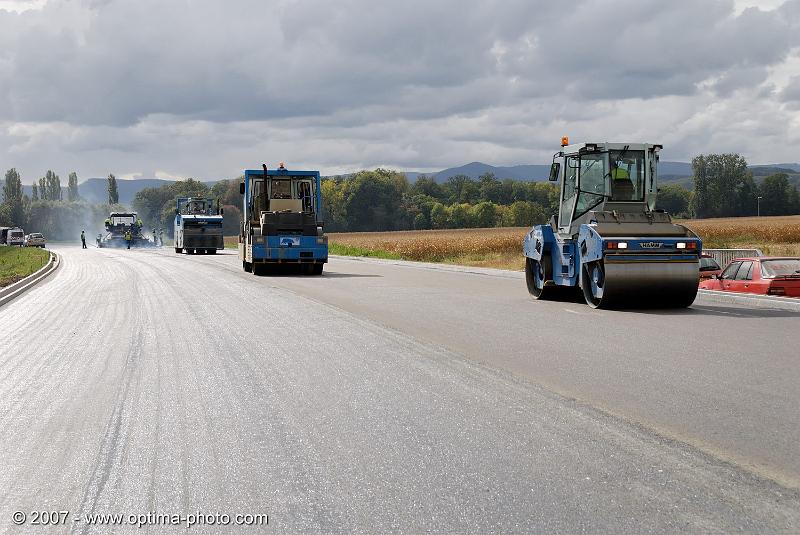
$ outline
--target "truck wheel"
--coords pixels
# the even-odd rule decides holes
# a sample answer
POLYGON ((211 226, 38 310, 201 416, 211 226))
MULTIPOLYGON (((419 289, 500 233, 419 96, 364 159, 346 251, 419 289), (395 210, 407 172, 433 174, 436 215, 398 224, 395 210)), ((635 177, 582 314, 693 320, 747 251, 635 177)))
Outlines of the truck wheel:
POLYGON ((531 296, 536 300, 549 298, 551 293, 551 288, 546 285, 546 281, 552 281, 552 273, 551 275, 552 266, 549 254, 542 256, 542 262, 537 261, 526 257, 525 274, 527 288, 531 296))
POLYGON ((253 271, 253 264, 245 261, 243 261, 242 266, 243 264, 243 269, 244 271, 249 273, 253 271))
POLYGON ((208 253, 213 255, 217 253, 217 249, 210 249, 209 248, 208 253))
POLYGON ((252 266, 252 273, 257 276, 262 276, 265 274, 266 268, 265 264, 258 264, 254 263, 252 266))
POLYGON ((182 249, 177 247, 175 247, 175 249, 174 249, 176 254, 180 254, 182 253, 182 249))
POLYGON ((323 271, 324 264, 322 263, 314 263, 312 267, 309 274, 317 276, 322 275, 323 271))
POLYGON ((602 261, 596 261, 582 265, 582 288, 585 299, 588 305, 593 308, 603 308, 603 302, 605 279, 605 270, 602 261))

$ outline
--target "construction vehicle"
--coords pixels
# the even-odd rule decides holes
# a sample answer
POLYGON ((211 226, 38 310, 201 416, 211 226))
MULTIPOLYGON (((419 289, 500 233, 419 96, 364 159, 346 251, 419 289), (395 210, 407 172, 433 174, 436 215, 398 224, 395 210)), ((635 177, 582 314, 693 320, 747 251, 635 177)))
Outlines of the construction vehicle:
POLYGON ((656 208, 658 168, 660 145, 640 143, 586 143, 572 144, 566 137, 562 139, 562 150, 554 155, 549 180, 559 182, 560 194, 559 213, 546 225, 535 225, 524 238, 523 253, 526 259, 525 271, 528 290, 534 299, 549 299, 565 293, 582 292, 585 301, 593 308, 653 307, 687 307, 694 301, 698 288, 699 259, 702 249, 701 239, 686 227, 673 223, 669 214, 656 208))
MULTIPOLYGON (((223 212, 218 199, 202 198, 189 197, 176 199, 176 213, 174 227, 174 243, 175 253, 181 253, 185 251, 189 254, 216 254, 217 250, 224 250, 223 227, 223 212)), ((154 241, 156 240, 154 228, 154 241)))
POLYGON ((128 246, 126 238, 126 234, 130 231, 131 241, 130 246, 139 248, 146 247, 155 247, 155 242, 148 240, 142 233, 142 229, 143 225, 136 212, 111 212, 109 216, 104 223, 106 234, 99 239, 97 243, 98 247, 103 248, 123 248, 128 246))
POLYGON ((265 164, 261 170, 246 170, 240 188, 243 199, 242 219, 240 227, 239 252, 244 271, 260 275, 278 266, 297 266, 305 274, 320 275, 328 258, 328 242, 323 230, 321 215, 321 180, 319 171, 289 171, 282 162, 277 169, 268 170, 265 164))

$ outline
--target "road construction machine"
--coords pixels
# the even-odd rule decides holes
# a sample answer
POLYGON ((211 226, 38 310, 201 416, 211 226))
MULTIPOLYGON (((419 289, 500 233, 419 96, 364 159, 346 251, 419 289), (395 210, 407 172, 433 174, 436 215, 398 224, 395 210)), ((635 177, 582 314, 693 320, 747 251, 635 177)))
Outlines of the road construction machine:
POLYGON ((276 169, 269 169, 263 164, 261 170, 246 170, 240 188, 243 199, 242 217, 238 248, 244 271, 260 275, 279 266, 296 266, 305 274, 320 275, 328 258, 328 240, 323 231, 323 223, 321 217, 321 180, 319 171, 288 171, 282 162, 276 169))
POLYGON ((175 253, 181 253, 185 251, 189 254, 216 254, 217 250, 224 250, 223 227, 223 210, 220 206, 219 200, 208 198, 183 197, 176 200, 176 213, 174 227, 174 243, 175 253))
POLYGON ((111 212, 109 216, 104 223, 106 234, 100 236, 97 242, 97 246, 101 248, 123 248, 128 247, 126 236, 130 233, 130 247, 142 248, 143 247, 156 247, 155 241, 148 240, 142 233, 143 222, 139 219, 137 212, 111 212))
POLYGON ((703 245, 698 236, 684 226, 673 223, 669 214, 656 208, 658 189, 658 164, 661 145, 641 143, 572 143, 566 137, 562 139, 562 149, 554 155, 549 179, 560 183, 559 211, 547 225, 535 225, 524 238, 525 273, 528 291, 534 299, 547 299, 566 293, 581 292, 586 302, 593 308, 687 307, 694 301, 698 288, 699 259, 703 245))

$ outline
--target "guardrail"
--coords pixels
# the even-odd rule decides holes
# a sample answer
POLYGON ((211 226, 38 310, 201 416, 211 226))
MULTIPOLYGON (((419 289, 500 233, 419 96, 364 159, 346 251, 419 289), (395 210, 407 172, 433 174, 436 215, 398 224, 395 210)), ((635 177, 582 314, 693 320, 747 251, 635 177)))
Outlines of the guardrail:
POLYGON ((736 258, 747 257, 759 257, 764 255, 760 249, 707 249, 703 248, 702 252, 709 255, 720 264, 721 267, 725 267, 730 261, 736 258))
POLYGON ((60 257, 55 253, 50 251, 50 259, 47 265, 31 275, 6 287, 0 289, 0 306, 4 305, 38 283, 58 268, 60 264, 60 257))

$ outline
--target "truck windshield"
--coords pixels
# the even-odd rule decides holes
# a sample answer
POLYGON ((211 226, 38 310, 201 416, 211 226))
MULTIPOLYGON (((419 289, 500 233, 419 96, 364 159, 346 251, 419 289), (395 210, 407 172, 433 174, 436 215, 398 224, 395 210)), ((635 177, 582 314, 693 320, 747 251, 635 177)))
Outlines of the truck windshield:
POLYGON ((611 185, 612 189, 611 196, 612 201, 644 201, 645 179, 644 151, 622 150, 613 150, 609 153, 611 185))

